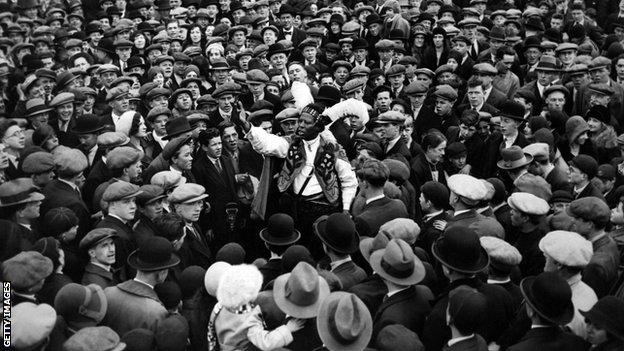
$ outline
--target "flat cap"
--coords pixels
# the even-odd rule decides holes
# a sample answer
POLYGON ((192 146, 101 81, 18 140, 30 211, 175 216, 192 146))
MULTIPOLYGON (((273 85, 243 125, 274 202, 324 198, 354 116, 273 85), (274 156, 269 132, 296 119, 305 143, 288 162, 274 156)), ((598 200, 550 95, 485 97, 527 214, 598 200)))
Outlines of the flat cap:
POLYGON ((180 185, 186 183, 186 178, 181 175, 180 173, 172 171, 162 171, 153 175, 151 179, 150 178, 150 183, 154 185, 159 185, 167 191, 180 185))
POLYGON ((168 55, 160 55, 162 56, 158 56, 155 60, 153 64, 157 66, 164 62, 170 62, 173 64, 175 61, 173 57, 168 55))
POLYGON ((601 164, 598 168, 596 175, 596 176, 601 178, 606 179, 612 180, 616 178, 616 174, 617 172, 615 167, 611 164, 601 164))
POLYGON ((190 141, 191 137, 184 135, 172 139, 166 144, 162 151, 162 155, 165 160, 168 161, 179 151, 182 146, 186 144, 190 141))
POLYGON ((295 108, 285 108, 285 109, 281 111, 276 115, 275 120, 280 123, 289 120, 298 120, 300 114, 299 111, 295 108))
POLYGON ((118 66, 111 64, 103 64, 98 68, 97 73, 101 75, 101 74, 111 72, 119 74, 120 72, 120 70, 118 66))
POLYGON ((498 74, 498 72, 496 68, 489 63, 479 63, 474 65, 473 68, 473 72, 475 73, 492 75, 493 76, 498 74))
POLYGON ((120 132, 105 132, 97 136, 97 143, 98 147, 105 148, 112 148, 128 144, 130 141, 129 137, 125 134, 120 132))
POLYGON ((548 159, 550 154, 549 149, 549 145, 545 143, 532 143, 523 148, 523 152, 527 154, 530 154, 536 160, 543 160, 548 159))
POLYGON ((483 182, 473 176, 461 174, 455 174, 448 178, 447 184, 450 191, 470 202, 472 202, 467 204, 475 204, 483 199, 487 194, 488 190, 483 182))
POLYGON ((146 96, 147 100, 153 100, 158 97, 163 96, 168 99, 171 96, 172 92, 167 88, 161 87, 157 87, 152 89, 147 92, 146 96))
POLYGON ((117 350, 121 350, 125 349, 125 343, 121 342, 118 334, 110 328, 106 326, 99 326, 95 327, 87 327, 79 330, 63 343, 63 351, 83 351, 87 350, 94 351, 117 350))
POLYGON ((113 46, 116 48, 132 48, 134 45, 135 44, 131 41, 126 39, 117 39, 113 44, 113 46))
POLYGON ((397 218, 383 224, 379 229, 379 234, 384 234, 388 236, 393 239, 400 239, 406 242, 411 245, 415 243, 420 233, 420 228, 416 222, 411 219, 407 218, 397 218))
POLYGON ((599 198, 595 197, 584 197, 572 201, 567 209, 567 213, 571 216, 594 222, 608 223, 610 219, 610 210, 606 202, 599 198))
POLYGON ((179 203, 186 203, 199 201, 209 196, 205 193, 205 188, 199 184, 191 183, 185 183, 187 184, 182 184, 175 188, 173 192, 170 194, 169 199, 170 203, 174 204, 179 203))
POLYGON ((606 57, 602 56, 598 56, 592 60, 588 67, 589 71, 605 68, 610 66, 611 64, 611 60, 606 57))
POLYGON ((389 124, 387 123, 396 124, 402 124, 406 121, 406 116, 403 114, 397 111, 388 111, 379 115, 375 122, 379 124, 389 124))
POLYGON ((371 70, 369 67, 365 66, 356 66, 351 70, 350 75, 353 77, 364 77, 370 75, 371 71, 371 70))
POLYGON ((379 51, 389 50, 393 50, 395 47, 395 43, 392 41, 387 39, 383 39, 375 43, 375 48, 379 51))
POLYGON ((253 70, 249 70, 246 74, 246 79, 248 83, 267 83, 269 82, 269 78, 266 74, 266 73, 259 69, 251 69, 253 70))
POLYGON ((583 154, 579 154, 570 161, 568 165, 578 168, 581 172, 585 173, 590 180, 595 176, 597 171, 598 165, 597 161, 591 156, 583 154))
POLYGON ((113 183, 109 185, 106 189, 103 194, 102 199, 107 202, 113 202, 136 197, 137 195, 141 193, 139 187, 136 185, 121 180, 113 183))
POLYGON ((386 76, 389 77, 398 75, 403 74, 405 74, 406 70, 406 68, 404 65, 400 64, 393 64, 386 72, 386 76))
POLYGON ((449 101, 453 101, 457 100, 458 96, 457 92, 450 85, 444 84, 437 86, 437 87, 433 94, 434 97, 437 97, 442 98, 449 101))
POLYGON ((364 78, 357 78, 347 81, 343 86, 343 92, 346 94, 350 93, 360 88, 363 88, 366 84, 367 80, 364 78))
POLYGON ((222 85, 221 85, 215 89, 212 95, 214 98, 218 98, 224 95, 229 94, 237 95, 241 93, 241 87, 239 84, 233 83, 226 83, 222 85))
POLYGON ((589 88, 590 92, 594 93, 603 94, 601 95, 611 96, 613 95, 615 91, 610 85, 603 83, 591 83, 593 84, 589 84, 589 88))
POLYGON ((492 264, 498 264, 512 267, 518 265, 522 260, 522 256, 516 247, 499 238, 491 236, 485 236, 480 238, 481 245, 487 252, 492 264))
POLYGON ((102 241, 109 238, 117 237, 117 230, 110 228, 96 228, 87 233, 83 239, 79 243, 79 248, 82 250, 88 250, 102 241))
POLYGON ((54 155, 54 162, 56 170, 58 174, 67 175, 74 175, 78 174, 83 171, 88 167, 88 161, 85 155, 80 150, 68 148, 54 155))
POLYGON ((54 169, 54 156, 50 153, 41 151, 37 151, 28 155, 21 163, 21 167, 24 172, 28 174, 38 174, 42 173, 47 172, 54 169))
POLYGON ((464 19, 459 22, 458 25, 461 29, 461 27, 472 26, 477 26, 481 24, 481 23, 478 19, 471 17, 464 19))
POLYGON ((147 120, 148 122, 152 122, 156 119, 155 118, 159 116, 164 115, 168 116, 170 119, 172 116, 172 112, 169 108, 160 106, 158 106, 153 108, 148 112, 147 116, 147 120))
POLYGON ((37 284, 51 274, 53 269, 53 264, 51 260, 38 252, 32 251, 23 251, 18 254, 10 258, 2 263, 2 270, 3 280, 12 282, 12 288, 21 291, 25 290, 37 284))
POLYGON ((563 43, 559 44, 555 50, 555 51, 557 54, 564 51, 568 51, 572 50, 574 51, 578 51, 578 45, 573 43, 563 43))
POLYGON ((67 103, 71 103, 75 101, 75 97, 73 93, 66 92, 62 92, 58 94, 50 101, 49 106, 52 107, 57 107, 67 103))
POLYGON ((549 204, 543 199, 532 194, 524 192, 515 192, 510 195, 507 201, 510 207, 516 210, 526 214, 533 215, 543 215, 547 214, 550 209, 549 204))
POLYGON ((143 185, 140 188, 141 193, 137 196, 136 201, 138 205, 143 206, 147 205, 158 200, 166 197, 165 190, 162 186, 153 184, 149 184, 143 185))
POLYGON ((112 170, 117 169, 122 169, 127 167, 140 161, 142 157, 142 152, 135 148, 130 146, 121 146, 115 148, 108 153, 106 157, 106 164, 108 168, 112 170))
POLYGON ((10 318, 11 332, 10 349, 7 344, 7 349, 26 350, 31 350, 41 346, 53 330, 57 321, 57 314, 54 308, 48 304, 43 303, 37 304, 30 302, 21 302, 12 307, 10 318))
POLYGON ((585 64, 575 64, 573 65, 565 71, 573 76, 574 75, 584 74, 588 73, 588 66, 585 64))
POLYGON ((409 95, 413 95, 424 94, 428 92, 428 88, 427 85, 419 81, 415 81, 411 83, 404 89, 405 94, 409 95))
POLYGON ((568 231, 558 230, 547 233, 539 242, 539 248, 543 253, 562 265, 571 267, 584 268, 589 262, 593 254, 593 247, 591 242, 577 233, 568 231))
POLYGON ((106 96, 106 102, 109 102, 118 98, 129 95, 129 91, 121 87, 116 87, 109 90, 106 96))

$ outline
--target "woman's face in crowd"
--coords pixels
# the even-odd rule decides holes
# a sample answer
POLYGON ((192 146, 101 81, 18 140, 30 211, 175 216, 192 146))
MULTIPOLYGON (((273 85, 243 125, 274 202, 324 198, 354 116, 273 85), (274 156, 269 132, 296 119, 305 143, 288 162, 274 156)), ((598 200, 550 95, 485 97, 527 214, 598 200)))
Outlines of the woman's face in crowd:
POLYGON ((190 32, 190 38, 193 43, 199 43, 201 40, 201 29, 198 27, 194 27, 190 32))
POLYGON ((134 44, 136 48, 141 49, 145 48, 146 44, 146 39, 143 35, 139 34, 140 35, 136 35, 134 39, 134 44))

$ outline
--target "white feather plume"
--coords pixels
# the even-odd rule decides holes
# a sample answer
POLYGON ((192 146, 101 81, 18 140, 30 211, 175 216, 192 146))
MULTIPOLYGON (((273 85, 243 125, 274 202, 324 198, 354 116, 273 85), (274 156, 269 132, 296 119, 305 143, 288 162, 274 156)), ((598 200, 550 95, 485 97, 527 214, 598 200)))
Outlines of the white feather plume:
POLYGON ((346 100, 332 106, 326 109, 322 114, 329 117, 332 121, 332 123, 342 118, 353 115, 358 116, 363 120, 365 125, 369 119, 367 104, 361 101, 351 98, 346 100))
POLYGON ((314 99, 312 95, 311 91, 308 85, 304 83, 300 82, 293 82, 291 88, 291 92, 293 96, 295 103, 295 107, 300 111, 306 106, 312 103, 314 103, 314 99))

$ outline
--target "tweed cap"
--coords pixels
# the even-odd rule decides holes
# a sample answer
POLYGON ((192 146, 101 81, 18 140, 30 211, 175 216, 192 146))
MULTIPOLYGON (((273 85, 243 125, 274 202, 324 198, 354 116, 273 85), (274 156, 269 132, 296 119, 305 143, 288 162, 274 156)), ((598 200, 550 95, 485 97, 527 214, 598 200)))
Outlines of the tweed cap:
POLYGON ((67 148, 60 152, 54 154, 54 162, 56 169, 58 175, 66 175, 71 176, 76 175, 85 170, 88 166, 88 162, 86 156, 80 150, 67 148))
POLYGON ((57 320, 57 313, 53 307, 45 303, 39 304, 35 304, 31 302, 23 302, 13 306, 10 316, 11 334, 11 346, 18 350, 36 349, 32 347, 37 345, 41 346, 42 342, 48 337, 54 328, 57 320))
POLYGON ((487 252, 490 259, 490 264, 507 266, 512 267, 517 265, 522 261, 522 256, 518 250, 514 246, 499 238, 490 236, 485 236, 480 238, 481 245, 487 252))
POLYGON ((204 199, 209 196, 205 192, 205 188, 199 184, 189 183, 178 185, 170 195, 169 198, 170 203, 174 204, 179 203, 188 203, 198 201, 204 199))
POLYGON ((597 70, 600 69, 608 67, 611 65, 611 60, 606 57, 602 56, 598 56, 593 59, 592 60, 588 67, 589 71, 597 70))
POLYGON ((577 233, 568 231, 558 230, 547 233, 539 242, 539 248, 545 255, 549 256, 557 262, 566 266, 572 267, 583 268, 588 264, 592 257, 593 253, 593 248, 592 243, 577 233))
POLYGON ((362 78, 356 78, 348 81, 344 84, 342 88, 344 93, 347 94, 353 92, 358 89, 362 88, 366 85, 367 81, 366 79, 362 78))
POLYGON ((491 75, 493 76, 498 74, 498 72, 496 68, 489 63, 478 63, 473 66, 473 72, 480 74, 484 74, 491 75))
POLYGON ((395 111, 388 111, 379 115, 378 117, 375 121, 375 123, 380 124, 402 124, 406 121, 406 116, 403 114, 399 112, 395 111))
POLYGON ((150 178, 150 183, 154 185, 158 185, 162 187, 167 191, 178 186, 186 183, 186 178, 181 175, 180 173, 172 171, 162 171, 153 175, 151 179, 150 178))
POLYGON ((394 64, 396 65, 392 65, 386 72, 386 76, 388 77, 397 76, 395 75, 405 74, 406 70, 406 68, 404 65, 400 64, 394 64))
POLYGON ((395 46, 395 43, 392 41, 387 39, 383 39, 375 43, 375 48, 379 51, 383 51, 394 50, 395 46))
POLYGON ((172 116, 172 112, 169 108, 160 106, 158 106, 153 108, 148 112, 147 117, 147 121, 149 122, 153 122, 156 118, 157 117, 163 115, 168 116, 170 119, 172 116))
POLYGON ((598 94, 602 95, 611 96, 614 94, 615 90, 609 85, 604 83, 600 83, 596 84, 597 83, 591 83, 593 84, 589 84, 589 89, 592 94, 598 94))
POLYGON ((44 195, 38 192, 39 188, 34 184, 32 178, 16 178, 0 185, 0 207, 6 207, 21 204, 26 204, 32 202, 41 201, 45 199, 44 195))
POLYGON ((610 210, 607 204, 601 199, 591 196, 593 197, 586 197, 577 199, 571 202, 569 207, 567 208, 567 212, 570 216, 579 218, 590 221, 597 222, 608 223, 610 216, 610 210))
POLYGON ((129 95, 129 91, 121 87, 116 87, 109 90, 106 96, 106 102, 109 102, 116 99, 125 96, 129 95))
POLYGON ((117 231, 111 228, 96 228, 87 233, 83 239, 79 243, 79 248, 82 250, 88 250, 102 241, 108 238, 113 238, 118 236, 117 231))
POLYGON ((32 251, 23 251, 2 263, 2 275, 5 280, 12 282, 12 288, 18 291, 23 291, 37 284, 46 278, 52 273, 53 267, 52 261, 38 252, 32 251))
POLYGON ((515 192, 510 195, 507 201, 510 207, 516 210, 526 214, 533 215, 543 215, 547 214, 550 209, 550 207, 547 202, 543 199, 532 194, 523 192, 515 192))
POLYGON ((113 183, 109 185, 103 193, 102 200, 106 202, 113 202, 131 198, 134 198, 141 193, 140 188, 136 185, 121 180, 113 183))
POLYGON ((125 168, 140 161, 142 157, 142 152, 137 149, 133 147, 127 146, 122 146, 115 148, 108 153, 106 157, 106 164, 109 169, 120 169, 125 168))
POLYGON ((72 93, 66 92, 62 92, 58 94, 50 101, 49 106, 52 107, 57 107, 67 103, 73 103, 75 99, 75 95, 72 93))
POLYGON ((112 351, 125 349, 125 344, 121 342, 118 334, 110 328, 105 326, 99 326, 95 327, 90 327, 82 328, 70 337, 63 345, 63 351, 83 351, 87 350, 94 351, 112 351))
POLYGON ((237 95, 241 93, 241 87, 239 84, 233 83, 226 83, 216 88, 212 94, 213 98, 219 98, 224 95, 228 94, 237 95))
POLYGON ((449 190, 470 203, 467 204, 473 204, 482 200, 487 194, 488 190, 482 181, 470 175, 458 174, 450 176, 447 182, 449 190))
POLYGON ((246 79, 248 83, 267 83, 269 82, 269 78, 266 74, 266 73, 259 69, 251 69, 253 70, 249 70, 246 74, 246 79))
POLYGON ((130 141, 129 137, 125 134, 120 132, 106 132, 98 135, 97 140, 98 147, 106 149, 110 148, 114 148, 120 146, 128 144, 130 141))
POLYGON ((453 101, 457 100, 458 96, 458 95, 455 89, 454 89, 449 85, 444 84, 437 86, 437 87, 433 94, 434 97, 444 99, 448 101, 453 101))
POLYGON ((38 174, 47 172, 54 169, 54 156, 50 153, 41 151, 37 151, 26 156, 21 163, 21 167, 24 172, 28 174, 38 174))

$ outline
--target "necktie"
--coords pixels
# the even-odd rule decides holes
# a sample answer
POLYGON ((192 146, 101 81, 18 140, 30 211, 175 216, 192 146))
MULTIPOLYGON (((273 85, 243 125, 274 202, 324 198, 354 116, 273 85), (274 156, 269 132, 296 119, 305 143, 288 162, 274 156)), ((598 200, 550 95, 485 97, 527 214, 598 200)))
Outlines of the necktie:
POLYGON ((214 164, 216 168, 218 173, 221 174, 222 172, 222 168, 220 164, 220 161, 217 159, 214 164))

